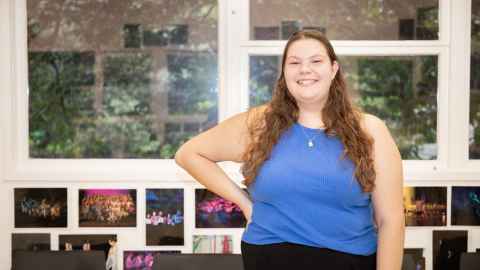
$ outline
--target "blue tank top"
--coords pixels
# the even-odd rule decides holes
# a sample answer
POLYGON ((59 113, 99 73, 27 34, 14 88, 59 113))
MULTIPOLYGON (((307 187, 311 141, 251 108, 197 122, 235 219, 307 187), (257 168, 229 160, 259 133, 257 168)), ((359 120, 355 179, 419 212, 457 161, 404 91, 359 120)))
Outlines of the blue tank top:
POLYGON ((311 129, 296 123, 284 133, 272 150, 270 158, 263 163, 254 182, 249 188, 253 203, 252 220, 243 233, 242 240, 252 244, 269 244, 283 242, 288 242, 317 247, 322 247, 358 255, 370 255, 376 252, 377 244, 377 232, 374 224, 371 194, 363 192, 354 175, 355 164, 348 158, 341 159, 344 148, 342 142, 336 137, 328 136, 320 129, 311 129), (308 147, 308 138, 313 138, 314 147, 308 147))

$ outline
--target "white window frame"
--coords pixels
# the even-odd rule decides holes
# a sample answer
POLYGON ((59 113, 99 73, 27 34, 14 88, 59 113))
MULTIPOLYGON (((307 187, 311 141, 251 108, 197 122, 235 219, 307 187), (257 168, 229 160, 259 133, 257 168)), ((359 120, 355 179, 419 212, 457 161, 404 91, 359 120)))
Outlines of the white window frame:
MULTIPOLYGON (((457 159, 452 160, 452 166, 464 168, 467 170, 480 172, 480 160, 469 160, 469 147, 468 143, 470 116, 469 118, 470 108, 470 91, 471 39, 472 0, 465 0, 460 2, 457 6, 452 6, 452 10, 457 13, 458 20, 452 20, 452 25, 456 29, 454 41, 451 46, 451 50, 452 60, 456 62, 451 66, 451 73, 454 78, 451 85, 452 90, 454 86, 458 86, 459 93, 450 90, 451 107, 456 108, 460 117, 456 118, 454 115, 450 115, 450 119, 454 127, 449 131, 453 133, 458 129, 460 139, 451 143, 450 146, 457 159)), ((477 173, 477 180, 480 180, 480 175, 477 173)))
MULTIPOLYGON (((343 46, 339 46, 334 41, 332 43, 338 56, 414 56, 433 55, 438 57, 438 89, 437 95, 438 99, 437 122, 437 142, 438 156, 437 160, 407 160, 403 161, 406 168, 408 168, 407 172, 429 172, 434 173, 438 170, 447 169, 447 159, 448 151, 447 147, 448 143, 448 135, 448 123, 447 119, 448 113, 448 101, 446 96, 440 93, 446 93, 447 89, 446 85, 448 76, 448 52, 446 48, 442 47, 385 47, 377 46, 373 47, 343 46)), ((255 48, 249 47, 243 49, 241 55, 244 60, 240 66, 243 70, 239 73, 242 74, 241 85, 242 89, 247 89, 247 91, 241 91, 243 94, 241 101, 243 109, 248 108, 249 97, 248 93, 249 69, 249 57, 253 55, 282 55, 282 48, 278 47, 273 48, 265 47, 259 47, 255 48)), ((411 179, 414 175, 409 175, 407 178, 411 179)), ((420 175, 413 178, 418 179, 420 175)))
MULTIPOLYGON (((439 0, 439 40, 401 41, 333 40, 332 44, 337 54, 343 56, 395 56, 436 55, 438 59, 438 89, 437 136, 438 156, 437 160, 403 160, 405 181, 439 181, 443 182, 454 181, 471 181, 480 180, 480 161, 474 160, 468 160, 468 132, 469 70, 464 70, 470 66, 470 30, 471 0, 454 1, 450 0, 439 0), (455 92, 448 90, 455 86, 455 92), (458 76, 463 72, 466 76, 458 76)), ((234 29, 236 33, 234 45, 229 50, 239 52, 241 62, 230 66, 230 74, 239 74, 238 78, 228 78, 241 88, 236 91, 243 94, 240 99, 242 112, 248 108, 249 55, 281 55, 287 41, 276 41, 250 40, 249 29, 250 12, 249 1, 234 1, 231 13, 237 15, 238 28, 234 29)))
MULTIPOLYGON (((4 178, 13 181, 85 181, 83 180, 118 182, 137 180, 146 181, 192 181, 193 179, 176 165, 173 159, 50 159, 30 158, 28 154, 28 101, 27 24, 26 0, 7 0, 2 3, 8 6, 5 10, 9 11, 1 20, 9 23, 9 27, 6 32, 10 41, 7 49, 13 57, 10 61, 9 67, 4 67, 8 74, 7 79, 7 98, 12 106, 10 109, 5 109, 5 126, 6 134, 5 142, 6 150, 3 155, 6 169, 4 178)), ((218 1, 219 7, 218 39, 219 49, 218 57, 219 75, 219 117, 220 121, 232 113, 228 104, 233 100, 225 90, 225 78, 227 73, 226 64, 226 26, 219 23, 227 18, 227 10, 226 1, 218 1)), ((240 180, 237 168, 233 163, 227 162, 221 165, 231 174, 240 180)))
MULTIPOLYGON (((28 157, 28 102, 27 89, 28 77, 26 33, 26 0, 5 0, 0 2, 0 36, 2 40, 0 44, 0 76, 6 88, 0 92, 1 120, 0 148, 2 155, 4 179, 14 181, 98 181, 117 182, 137 180, 148 181, 192 181, 191 177, 178 167, 173 160, 131 159, 33 159, 28 157)), ((468 160, 469 84, 471 0, 439 0, 439 40, 427 41, 332 41, 338 55, 438 55, 438 100, 437 133, 438 159, 433 161, 411 160, 404 161, 404 172, 406 181, 461 181, 480 180, 480 160, 468 160)), ((219 122, 248 108, 248 55, 280 55, 286 41, 261 41, 249 40, 249 0, 235 1, 219 1, 218 43, 219 47, 218 61, 219 73, 219 122)), ((228 162, 220 164, 235 180, 240 181, 239 164, 228 162)))

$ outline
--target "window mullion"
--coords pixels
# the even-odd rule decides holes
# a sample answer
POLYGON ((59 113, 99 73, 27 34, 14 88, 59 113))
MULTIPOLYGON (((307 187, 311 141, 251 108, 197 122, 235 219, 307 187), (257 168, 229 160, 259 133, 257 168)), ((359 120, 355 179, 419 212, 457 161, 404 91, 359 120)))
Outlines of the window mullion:
POLYGON ((470 43, 470 31, 471 1, 466 0, 464 1, 452 1, 451 6, 451 27, 450 62, 449 70, 450 76, 448 96, 449 116, 448 114, 449 124, 449 138, 448 145, 449 149, 448 164, 449 168, 453 170, 466 169, 465 163, 468 159, 469 106, 469 87, 470 43))

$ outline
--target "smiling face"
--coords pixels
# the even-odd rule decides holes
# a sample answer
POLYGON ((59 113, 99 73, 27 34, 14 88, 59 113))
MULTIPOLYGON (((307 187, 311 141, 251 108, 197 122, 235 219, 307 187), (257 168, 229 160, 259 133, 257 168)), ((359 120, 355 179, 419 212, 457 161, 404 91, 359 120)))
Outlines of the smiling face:
POLYGON ((327 99, 331 83, 335 76, 338 70, 338 63, 335 61, 331 62, 326 49, 322 43, 314 39, 301 39, 292 43, 288 49, 285 60, 284 71, 284 76, 286 84, 290 93, 295 99, 299 107, 314 105, 322 109, 327 99))

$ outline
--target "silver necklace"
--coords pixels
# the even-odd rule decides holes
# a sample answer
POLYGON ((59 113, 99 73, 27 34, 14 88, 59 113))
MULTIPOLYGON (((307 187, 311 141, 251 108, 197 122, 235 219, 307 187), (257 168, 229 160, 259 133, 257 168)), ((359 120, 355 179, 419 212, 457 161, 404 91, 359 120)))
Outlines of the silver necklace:
POLYGON ((315 138, 318 134, 314 134, 314 136, 310 137, 309 137, 305 131, 306 128, 299 124, 300 127, 304 135, 307 139, 307 145, 309 148, 313 148, 315 146, 314 142, 315 138))

